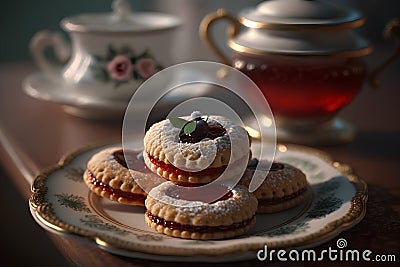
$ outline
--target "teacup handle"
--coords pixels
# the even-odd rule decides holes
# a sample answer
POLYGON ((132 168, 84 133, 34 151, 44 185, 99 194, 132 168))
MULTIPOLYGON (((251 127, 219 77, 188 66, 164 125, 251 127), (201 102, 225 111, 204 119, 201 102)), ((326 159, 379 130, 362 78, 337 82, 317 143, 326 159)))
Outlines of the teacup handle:
POLYGON ((383 70, 392 63, 399 57, 400 57, 400 19, 396 18, 388 22, 385 27, 384 32, 383 34, 385 39, 395 39, 396 41, 396 49, 394 53, 382 63, 371 72, 369 76, 369 82, 372 87, 377 88, 379 85, 379 81, 378 77, 383 70))
POLYGON ((231 24, 227 31, 227 36, 229 39, 235 37, 239 31, 241 26, 238 20, 233 17, 229 15, 225 9, 219 9, 214 13, 212 13, 206 16, 201 22, 199 30, 200 37, 211 50, 221 61, 223 63, 230 66, 230 61, 228 57, 224 54, 213 39, 211 33, 212 25, 216 22, 223 19, 228 21, 231 24))
POLYGON ((48 74, 53 75, 59 75, 59 72, 62 66, 70 57, 71 53, 71 49, 69 44, 64 39, 61 33, 57 32, 53 32, 46 30, 38 32, 31 38, 29 46, 31 54, 34 60, 41 70, 48 74), (49 47, 52 48, 56 57, 57 61, 52 61, 48 59, 45 55, 45 49, 49 47))

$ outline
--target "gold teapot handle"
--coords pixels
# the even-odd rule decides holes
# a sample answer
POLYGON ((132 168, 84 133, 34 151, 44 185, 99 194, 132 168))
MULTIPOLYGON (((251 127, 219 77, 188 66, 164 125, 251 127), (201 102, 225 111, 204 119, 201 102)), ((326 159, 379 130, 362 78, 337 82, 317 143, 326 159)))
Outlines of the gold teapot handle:
POLYGON ((221 50, 217 45, 214 39, 212 38, 211 33, 212 26, 215 22, 223 19, 228 21, 231 24, 227 31, 227 37, 232 38, 236 36, 240 29, 241 25, 238 20, 228 14, 228 12, 224 9, 219 9, 215 12, 210 14, 203 18, 200 25, 199 31, 200 37, 203 41, 211 50, 221 61, 223 63, 230 66, 230 60, 221 50))
POLYGON ((399 57, 400 57, 400 19, 396 18, 388 22, 385 27, 383 34, 385 39, 395 39, 396 43, 396 49, 394 53, 387 59, 382 63, 373 71, 371 73, 369 77, 369 82, 372 87, 377 88, 379 85, 379 79, 378 77, 383 70, 392 63, 399 57))

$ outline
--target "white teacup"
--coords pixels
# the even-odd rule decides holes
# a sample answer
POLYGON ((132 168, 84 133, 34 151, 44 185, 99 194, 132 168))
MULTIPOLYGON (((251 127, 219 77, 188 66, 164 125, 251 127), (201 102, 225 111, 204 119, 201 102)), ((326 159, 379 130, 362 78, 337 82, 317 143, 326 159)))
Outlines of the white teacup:
POLYGON ((30 43, 30 47, 33 57, 40 68, 49 78, 62 81, 66 95, 70 92, 78 96, 101 101, 128 101, 132 95, 142 82, 161 69, 176 63, 170 56, 173 45, 175 29, 182 23, 179 19, 167 14, 151 12, 132 12, 128 2, 123 0, 115 0, 112 5, 113 13, 82 14, 64 18, 61 22, 62 28, 69 33, 71 40, 71 45, 65 41, 60 33, 45 30, 35 34, 30 43), (52 62, 45 55, 44 50, 48 47, 52 47, 59 62, 52 62))

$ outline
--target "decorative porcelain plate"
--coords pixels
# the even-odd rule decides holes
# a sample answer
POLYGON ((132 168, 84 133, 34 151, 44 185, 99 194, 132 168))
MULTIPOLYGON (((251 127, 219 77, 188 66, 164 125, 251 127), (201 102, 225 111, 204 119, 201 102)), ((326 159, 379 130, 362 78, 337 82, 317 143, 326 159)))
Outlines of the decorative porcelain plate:
POLYGON ((364 217, 367 198, 367 185, 353 173, 349 166, 333 161, 328 155, 318 150, 297 146, 278 145, 276 160, 289 163, 299 168, 306 174, 312 190, 312 198, 299 207, 275 214, 257 214, 255 227, 245 235, 233 239, 203 241, 179 239, 156 233, 144 223, 144 208, 123 205, 99 197, 89 191, 82 178, 88 160, 95 153, 106 147, 118 145, 110 145, 86 148, 63 157, 58 165, 43 171, 35 180, 32 186, 33 193, 29 201, 32 214, 36 221, 47 230, 70 237, 89 240, 104 250, 123 256, 168 261, 196 261, 211 262, 234 261, 248 259, 256 259, 257 251, 267 245, 269 249, 290 247, 295 248, 313 247, 334 237, 344 230, 353 226, 364 217))

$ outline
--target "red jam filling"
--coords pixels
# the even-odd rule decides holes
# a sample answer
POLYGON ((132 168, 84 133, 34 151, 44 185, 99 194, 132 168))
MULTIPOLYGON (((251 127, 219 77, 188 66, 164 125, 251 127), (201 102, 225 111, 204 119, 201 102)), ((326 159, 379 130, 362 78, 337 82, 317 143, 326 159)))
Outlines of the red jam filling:
POLYGON ((261 205, 265 206, 270 205, 274 205, 279 204, 285 201, 291 200, 297 197, 307 191, 307 187, 305 187, 289 195, 279 198, 268 198, 258 199, 258 204, 261 205))
POLYGON ((219 201, 222 201, 230 199, 233 195, 233 193, 230 189, 228 192, 218 199, 216 201, 212 202, 211 203, 211 204, 215 203, 219 201))
POLYGON ((179 186, 186 187, 197 187, 205 185, 207 183, 196 183, 182 182, 178 181, 176 182, 172 182, 175 184, 179 186))
POLYGON ((275 171, 282 170, 284 167, 284 165, 280 163, 274 162, 273 162, 271 166, 270 171, 275 171))
POLYGON ((228 166, 224 166, 213 168, 209 168, 202 170, 198 172, 191 172, 182 170, 178 168, 177 168, 171 164, 168 164, 164 162, 160 161, 153 157, 149 155, 149 158, 152 163, 163 170, 166 171, 170 173, 174 173, 178 175, 193 176, 204 176, 218 174, 222 174, 226 168, 228 166))
POLYGON ((212 204, 217 202, 226 200, 230 199, 233 195, 233 193, 230 189, 223 185, 215 185, 215 186, 203 188, 194 189, 194 187, 171 187, 166 190, 165 194, 173 198, 178 199, 190 201, 200 201, 212 204))
POLYGON ((137 194, 129 192, 125 192, 119 189, 115 189, 106 184, 105 184, 97 179, 93 174, 93 173, 88 170, 87 169, 87 174, 91 183, 95 186, 98 187, 102 188, 102 190, 107 192, 117 197, 122 197, 129 200, 134 201, 143 201, 144 203, 145 197, 145 196, 141 194, 137 194))
MULTIPOLYGON (((284 165, 282 163, 274 162, 273 162, 270 167, 269 171, 278 171, 284 169, 284 165)), ((250 164, 246 167, 249 169, 255 170, 257 166, 258 162, 258 160, 256 159, 252 159, 250 164)))
POLYGON ((231 224, 233 225, 223 226, 202 226, 186 225, 182 224, 172 221, 168 221, 164 219, 154 215, 148 211, 146 211, 146 215, 152 222, 157 224, 168 228, 172 230, 176 230, 192 232, 209 233, 222 232, 235 230, 244 228, 245 227, 250 224, 253 218, 253 217, 244 221, 236 223, 231 224))
POLYGON ((196 127, 194 131, 190 134, 186 134, 183 129, 180 131, 179 138, 181 142, 188 143, 196 143, 206 138, 213 139, 225 135, 227 131, 226 130, 221 124, 215 121, 209 121, 199 118, 198 118, 193 121, 196 123, 196 127))
POLYGON ((133 170, 144 172, 148 171, 145 166, 143 160, 138 158, 138 154, 142 152, 136 152, 132 150, 127 150, 123 151, 122 149, 114 152, 113 155, 114 159, 121 165, 126 168, 135 169, 133 170))

